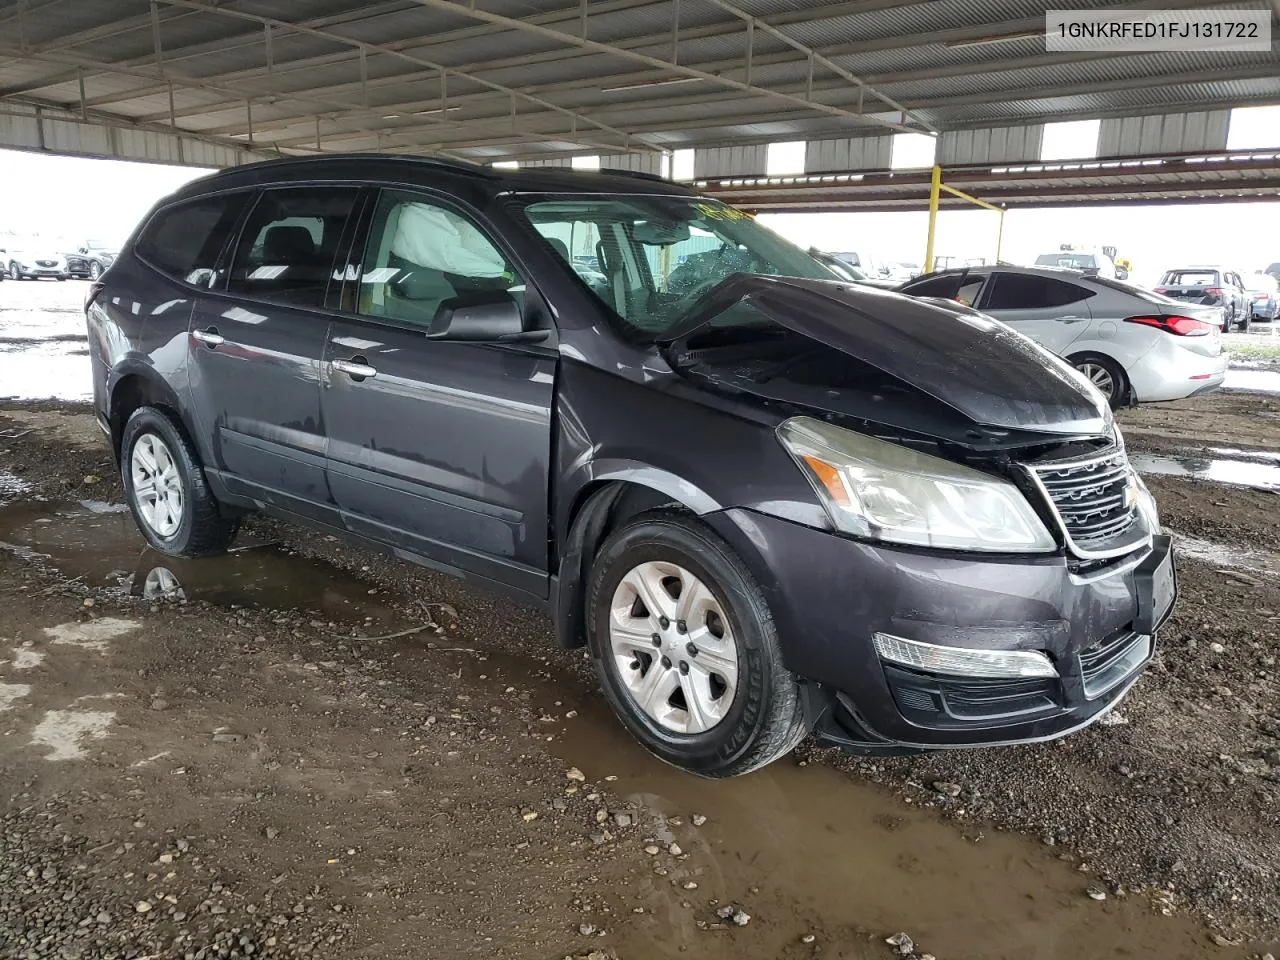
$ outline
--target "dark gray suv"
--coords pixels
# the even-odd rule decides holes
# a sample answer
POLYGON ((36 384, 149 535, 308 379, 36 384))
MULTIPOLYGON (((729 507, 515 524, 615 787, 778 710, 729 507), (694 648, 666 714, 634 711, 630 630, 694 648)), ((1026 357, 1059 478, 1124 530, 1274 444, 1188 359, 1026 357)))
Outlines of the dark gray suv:
POLYGON ((738 210, 656 178, 608 172, 498 171, 434 160, 355 156, 281 161, 229 170, 192 183, 156 206, 91 293, 87 307, 97 412, 117 457, 138 528, 158 550, 183 557, 225 551, 246 511, 271 513, 520 595, 553 615, 561 643, 590 648, 606 697, 630 731, 661 758, 704 776, 742 774, 785 754, 810 730, 825 744, 882 752, 1050 739, 1095 721, 1126 692, 1148 660, 1175 593, 1171 548, 1102 397, 1072 368, 999 322, 845 282, 738 210))

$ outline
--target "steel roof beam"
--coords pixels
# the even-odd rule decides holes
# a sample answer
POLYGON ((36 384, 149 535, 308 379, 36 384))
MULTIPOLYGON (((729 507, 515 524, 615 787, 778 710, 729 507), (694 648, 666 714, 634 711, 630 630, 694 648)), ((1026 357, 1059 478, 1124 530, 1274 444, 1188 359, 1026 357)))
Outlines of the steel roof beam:
MULTIPOLYGON (((334 101, 324 101, 295 94, 283 95, 269 99, 237 92, 206 81, 174 74, 160 66, 144 67, 124 67, 65 52, 35 52, 0 46, 0 57, 24 58, 63 65, 70 65, 83 70, 149 79, 160 78, 176 86, 205 91, 232 98, 234 103, 244 106, 250 114, 254 104, 281 100, 311 104, 334 109, 334 101)), ((173 127, 171 131, 200 136, 201 131, 188 131, 184 128, 173 127)), ((0 99, 18 99, 20 96, 0 91, 0 99)), ((344 110, 351 105, 344 102, 335 105, 344 110)), ((70 106, 77 109, 80 105, 78 99, 70 106)), ((375 130, 366 130, 370 135, 378 135, 375 130)))
MULTIPOLYGON (((867 84, 881 86, 907 79, 931 79, 966 76, 1032 67, 1111 58, 1119 55, 1109 52, 1040 55, 1007 61, 955 64, 937 68, 863 77, 867 84)), ((943 42, 960 42, 978 36, 1016 32, 1041 21, 1032 19, 959 28, 934 34, 908 37, 903 40, 863 41, 859 45, 871 50, 925 46, 943 42)), ((662 74, 658 70, 611 76, 607 81, 597 77, 568 82, 537 85, 526 88, 529 92, 545 93, 597 88, 604 82, 644 82, 662 74)), ((1228 5, 1236 0, 1167 0, 1164 7, 1228 5)), ((797 62, 790 52, 755 57, 756 65, 797 62)), ((454 98, 451 102, 459 106, 486 102, 494 98, 490 93, 477 93, 454 98)), ((402 101, 381 106, 388 112, 413 112, 417 105, 429 101, 402 101)), ((725 60, 701 65, 704 70, 741 69, 741 60, 725 60)), ((500 69, 546 55, 534 54, 506 61, 491 61, 486 68, 500 69)), ((378 80, 377 86, 392 86, 400 82, 412 82, 419 74, 389 76, 378 80)), ((716 98, 686 98, 675 100, 665 97, 663 102, 675 105, 690 105, 702 102, 714 103, 716 98)), ((822 57, 849 48, 847 44, 816 49, 815 54, 822 57)), ((640 45, 656 43, 665 38, 665 34, 660 37, 637 38, 640 45)), ((830 7, 842 8, 848 4, 835 4, 822 8, 822 16, 835 16, 830 7)), ((293 63, 285 63, 278 71, 278 76, 292 72, 293 63)), ((313 92, 344 89, 354 85, 348 83, 320 89, 313 92)), ((202 112, 199 107, 177 112, 180 118, 190 112, 202 112)), ((824 92, 834 88, 825 83, 814 88, 824 92)), ((635 105, 633 101, 616 108, 625 110, 635 105)), ((881 7, 897 5, 886 1, 875 5, 881 7)), ((1148 5, 1152 0, 1141 0, 1135 6, 1148 5)), ((782 22, 783 18, 773 17, 769 23, 782 22)), ((799 13, 794 11, 790 19, 800 19, 799 13)))
MULTIPOLYGON (((447 45, 453 42, 502 32, 502 28, 487 23, 442 33, 415 37, 383 43, 388 49, 403 50, 447 45)), ((841 16, 849 13, 866 12, 916 4, 921 0, 847 0, 822 7, 823 17, 841 16)), ((564 51, 551 51, 500 60, 454 65, 454 69, 465 72, 483 69, 498 69, 538 62, 564 60, 564 51)), ((638 7, 665 5, 669 0, 591 0, 590 10, 593 17, 638 7)), ((682 29, 683 39, 697 39, 730 35, 741 32, 732 21, 682 29)), ((528 22, 544 24, 580 21, 581 6, 574 6, 527 17, 528 22)), ((811 18, 812 10, 806 9, 773 15, 766 19, 771 25, 783 26, 811 18)), ((626 38, 617 41, 618 47, 631 48, 651 46, 669 38, 669 32, 665 34, 626 38)), ((285 66, 300 70, 335 62, 332 54, 303 58, 290 62, 285 66)), ((263 68, 254 67, 216 75, 217 80, 248 79, 264 76, 263 68)), ((194 57, 211 50, 209 43, 171 50, 172 59, 182 60, 188 54, 194 57)), ((256 32, 243 37, 244 42, 213 47, 216 52, 251 45, 257 36, 256 32)), ((150 97, 162 93, 162 88, 137 94, 150 97)), ((319 21, 305 21, 310 26, 319 26, 319 21)))
MULTIPOLYGON (((1274 71, 1270 64, 1260 63, 1226 70, 1192 72, 1137 79, 1102 81, 1071 88, 1058 86, 1009 88, 961 97, 945 97, 906 101, 914 110, 939 109, 954 104, 993 103, 1014 103, 1031 100, 1061 99, 1084 94, 1170 86, 1221 79, 1253 79, 1274 77, 1274 71)), ((656 121, 632 126, 637 132, 657 135, 713 127, 741 126, 760 122, 760 113, 754 112, 722 116, 709 115, 685 121, 656 121)), ((736 137, 699 141, 691 146, 768 142, 779 139, 776 135, 763 137, 736 137)), ((1023 125, 1044 120, 1043 115, 1033 118, 991 118, 980 121, 966 121, 984 126, 1001 125, 1023 125)), ((396 146, 401 137, 418 135, 432 128, 404 127, 386 133, 387 146, 396 146)), ((769 115, 771 120, 779 122, 813 119, 811 115, 801 109, 769 115)), ((800 139, 822 139, 849 133, 838 129, 795 135, 800 139)), ((331 134, 334 143, 361 138, 357 132, 331 134)), ((1148 112, 1177 111, 1174 105, 1142 106, 1148 112)), ((681 142, 666 140, 666 149, 677 149, 686 145, 681 142)), ((286 147, 306 141, 299 140, 279 140, 279 146, 286 147)), ((1124 109, 1125 114, 1132 114, 1135 106, 1124 109)))
MULTIPOLYGON (((456 76, 506 94, 513 98, 562 114, 573 122, 570 139, 576 131, 576 124, 580 122, 620 137, 624 144, 631 143, 632 135, 625 131, 600 122, 591 117, 514 88, 470 74, 463 73, 433 61, 379 44, 369 43, 317 28, 307 27, 301 24, 193 0, 158 0, 162 3, 255 22, 350 46, 360 51, 384 54, 418 66, 438 70, 444 78, 456 76)), ((638 140, 629 149, 652 151, 659 149, 638 140)))
POLYGON ((700 80, 836 116, 863 125, 883 126, 902 132, 920 132, 918 128, 908 126, 904 123, 895 123, 809 99, 752 85, 694 67, 664 60, 631 50, 571 34, 528 21, 485 11, 469 3, 465 4, 454 0, 412 0, 420 5, 483 21, 538 36, 569 46, 633 61, 681 76, 700 80))

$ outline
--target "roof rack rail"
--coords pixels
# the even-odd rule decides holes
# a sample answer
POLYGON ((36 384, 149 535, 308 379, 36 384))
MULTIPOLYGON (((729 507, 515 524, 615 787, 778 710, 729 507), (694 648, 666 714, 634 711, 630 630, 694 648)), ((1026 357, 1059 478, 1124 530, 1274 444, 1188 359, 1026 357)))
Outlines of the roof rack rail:
POLYGON ((447 168, 490 177, 496 176, 487 166, 466 161, 434 156, 378 153, 335 152, 316 155, 283 156, 225 169, 231 170, 242 169, 252 166, 286 165, 358 160, 367 161, 392 161, 414 163, 447 168))
POLYGON ((599 168, 596 172, 609 175, 630 177, 633 178, 668 183, 673 183, 670 179, 659 174, 615 168, 599 168))

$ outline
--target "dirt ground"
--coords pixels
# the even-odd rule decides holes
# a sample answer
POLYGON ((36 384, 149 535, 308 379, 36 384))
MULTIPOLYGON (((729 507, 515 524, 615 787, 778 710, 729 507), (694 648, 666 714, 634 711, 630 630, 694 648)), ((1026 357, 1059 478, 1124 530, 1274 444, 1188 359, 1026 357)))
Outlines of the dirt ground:
MULTIPOLYGON (((1280 714, 1276 662, 1280 583, 1258 559, 1278 550, 1276 493, 1179 478, 1149 477, 1171 529, 1221 548, 1212 560, 1181 559, 1181 601, 1153 665, 1110 723, 1049 745, 873 761, 810 748, 746 778, 720 783, 695 780, 648 758, 609 715, 581 652, 559 651, 542 616, 437 575, 266 520, 250 522, 229 557, 179 563, 145 550, 120 502, 119 484, 97 427, 81 405, 0 407, 0 529, 0 783, 0 957, 265 957, 756 958, 877 958, 897 955, 885 938, 902 931, 939 960, 1255 957, 1276 949, 1280 926, 1280 714)), ((1122 413, 1131 449, 1181 453, 1207 444, 1280 451, 1280 406, 1260 395, 1224 395, 1122 413)))

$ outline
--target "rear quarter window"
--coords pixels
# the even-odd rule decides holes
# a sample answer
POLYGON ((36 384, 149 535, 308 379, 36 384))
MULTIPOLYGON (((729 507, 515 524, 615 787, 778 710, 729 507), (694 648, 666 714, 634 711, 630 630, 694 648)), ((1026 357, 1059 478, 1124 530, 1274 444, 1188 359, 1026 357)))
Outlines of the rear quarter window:
POLYGON ((205 288, 214 286, 218 278, 217 270, 218 258, 242 211, 248 195, 244 193, 233 193, 182 202, 163 208, 150 219, 135 244, 136 253, 143 261, 174 280, 205 288))

